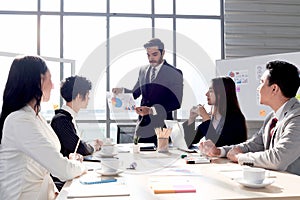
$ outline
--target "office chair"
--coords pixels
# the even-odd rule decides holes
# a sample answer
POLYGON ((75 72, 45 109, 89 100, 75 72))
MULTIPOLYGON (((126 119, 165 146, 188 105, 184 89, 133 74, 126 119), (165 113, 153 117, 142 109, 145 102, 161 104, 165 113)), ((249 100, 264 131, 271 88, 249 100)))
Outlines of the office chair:
POLYGON ((133 140, 135 132, 136 125, 134 124, 123 124, 121 125, 117 125, 117 144, 124 143, 133 143, 133 140))

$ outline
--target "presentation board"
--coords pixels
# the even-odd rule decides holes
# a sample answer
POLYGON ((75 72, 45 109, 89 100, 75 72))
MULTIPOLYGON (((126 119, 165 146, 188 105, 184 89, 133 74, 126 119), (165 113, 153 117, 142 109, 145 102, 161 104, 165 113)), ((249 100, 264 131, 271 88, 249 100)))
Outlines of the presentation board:
MULTIPOLYGON (((247 120, 258 120, 260 121, 265 119, 265 117, 271 110, 268 106, 260 105, 259 101, 259 97, 257 89, 259 85, 260 77, 264 72, 266 68, 266 64, 271 61, 277 60, 281 60, 286 61, 295 65, 299 68, 300 66, 300 52, 293 53, 276 54, 260 56, 242 58, 222 60, 216 60, 216 76, 228 76, 232 77, 236 84, 236 88, 237 94, 241 109, 245 116, 247 120)), ((297 97, 299 101, 300 98, 300 91, 298 89, 297 97)))

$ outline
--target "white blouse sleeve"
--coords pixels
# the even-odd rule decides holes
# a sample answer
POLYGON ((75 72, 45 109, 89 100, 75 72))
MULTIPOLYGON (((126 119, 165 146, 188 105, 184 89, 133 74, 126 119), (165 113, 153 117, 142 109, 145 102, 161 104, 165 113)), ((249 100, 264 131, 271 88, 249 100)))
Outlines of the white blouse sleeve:
POLYGON ((55 144, 55 138, 53 139, 51 131, 45 124, 41 123, 40 119, 36 116, 29 115, 27 112, 17 115, 10 115, 6 120, 5 127, 5 131, 9 134, 8 138, 11 138, 14 142, 15 148, 26 154, 49 171, 53 175, 57 177, 62 180, 68 180, 80 175, 85 171, 85 166, 78 161, 73 160, 69 160, 62 155, 59 148, 55 144))

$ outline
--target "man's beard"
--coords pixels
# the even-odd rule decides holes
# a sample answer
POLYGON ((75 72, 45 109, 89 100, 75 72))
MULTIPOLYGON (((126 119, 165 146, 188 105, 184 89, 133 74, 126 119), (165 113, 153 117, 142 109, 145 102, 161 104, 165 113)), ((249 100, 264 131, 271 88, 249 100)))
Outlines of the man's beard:
POLYGON ((159 65, 163 62, 163 59, 161 58, 157 61, 159 62, 150 62, 150 66, 153 67, 155 67, 159 65))

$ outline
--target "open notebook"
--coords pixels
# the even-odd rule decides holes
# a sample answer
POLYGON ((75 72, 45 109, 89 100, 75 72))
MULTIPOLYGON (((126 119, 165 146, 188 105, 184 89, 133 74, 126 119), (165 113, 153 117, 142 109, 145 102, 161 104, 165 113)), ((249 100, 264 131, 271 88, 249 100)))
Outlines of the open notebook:
POLYGON ((173 146, 178 148, 180 150, 191 153, 195 153, 198 152, 194 149, 189 149, 184 138, 184 132, 182 124, 175 120, 164 120, 165 124, 166 124, 167 128, 172 128, 172 130, 171 135, 170 135, 173 146))

